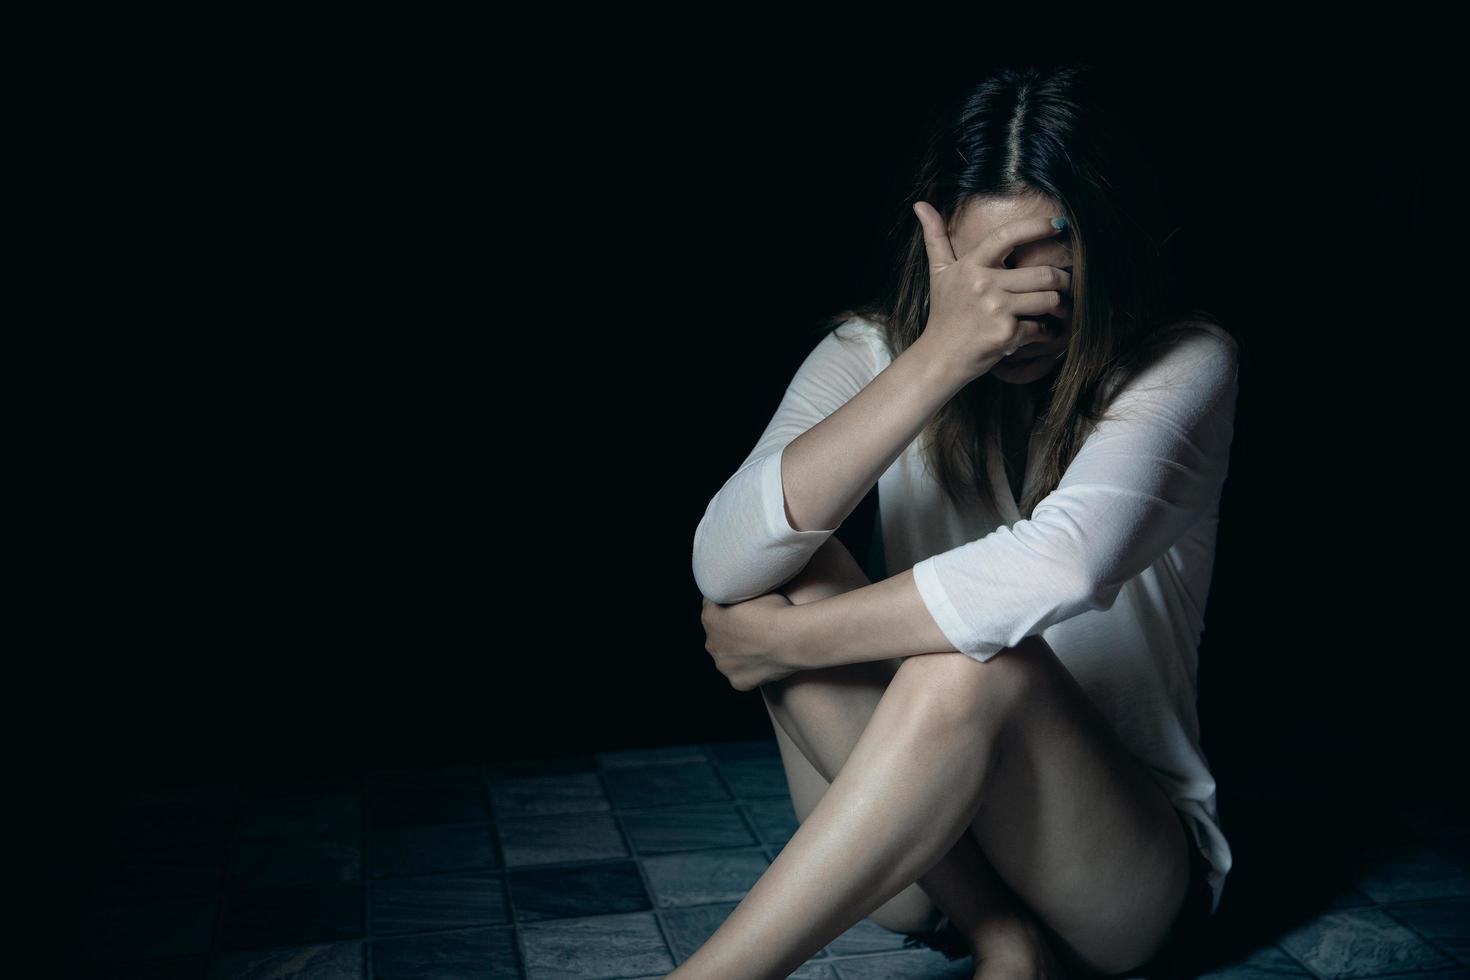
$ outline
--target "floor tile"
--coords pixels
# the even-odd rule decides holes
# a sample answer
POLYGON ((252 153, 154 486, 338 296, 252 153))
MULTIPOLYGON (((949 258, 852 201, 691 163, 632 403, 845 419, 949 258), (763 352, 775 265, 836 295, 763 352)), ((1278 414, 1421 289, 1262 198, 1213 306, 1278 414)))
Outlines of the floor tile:
POLYGON ((1456 898, 1393 905, 1385 910, 1393 918, 1407 925, 1421 936, 1465 965, 1470 966, 1470 899, 1456 898))
POLYGON ((731 849, 653 856, 643 859, 642 864, 653 891, 656 904, 663 908, 740 900, 764 873, 769 864, 766 854, 756 847, 731 849))
POLYGON ((628 811, 622 817, 623 825, 635 852, 642 855, 666 853, 716 847, 750 845, 759 843, 732 801, 628 811))
POLYGON ((1203 974, 1201 980, 1271 980, 1275 978, 1308 978, 1312 976, 1299 962, 1275 945, 1269 945, 1257 950, 1241 961, 1203 974))
POLYGON ((446 874, 375 881, 370 885, 373 935, 384 935, 430 931, 474 926, 507 924, 512 920, 501 872, 475 872, 468 874, 446 874))
POLYGON ((106 960, 138 960, 204 954, 208 953, 218 910, 218 898, 194 897, 115 905, 92 909, 80 940, 87 958, 106 960))
POLYGON ((791 800, 788 796, 746 801, 743 804, 752 821, 761 840, 767 843, 783 847, 796 832, 799 822, 791 800))
POLYGON ((372 940, 372 980, 429 979, 459 980, 466 976, 494 980, 520 980, 520 951, 516 947, 516 933, 508 926, 482 926, 475 929, 462 929, 419 936, 397 936, 372 940))
POLYGON ((675 746, 601 752, 597 753, 598 764, 603 768, 611 768, 673 762, 704 762, 708 760, 703 747, 697 744, 687 744, 675 746))
POLYGON ((227 886, 232 890, 243 890, 359 880, 364 874, 360 839, 307 838, 288 840, 240 841, 233 849, 227 886))
POLYGON ((604 812, 612 809, 598 774, 594 772, 526 776, 502 779, 489 785, 492 807, 497 819, 580 812, 604 812))
POLYGON ((739 901, 729 901, 715 904, 668 909, 663 916, 672 952, 678 962, 682 963, 707 941, 737 906, 739 901))
MULTIPOLYGON (((662 977, 716 930, 798 829, 775 739, 762 738, 468 765, 262 774, 234 782, 142 790, 99 810, 98 864, 82 891, 97 906, 81 924, 92 977, 212 980, 219 977, 366 978, 438 976, 662 977), (529 958, 521 965, 518 933, 529 958)), ((1262 851, 1243 820, 1232 838, 1257 874, 1238 878, 1260 892, 1234 911, 1242 935, 1281 940, 1207 974, 1210 979, 1396 977, 1429 980, 1470 977, 1470 829, 1453 807, 1409 802, 1403 812, 1374 809, 1325 831, 1302 818, 1295 837, 1276 851, 1262 851), (1313 909, 1318 917, 1283 934, 1271 922, 1300 923, 1313 909)), ((904 937, 864 920, 828 945, 792 976, 852 980, 891 976, 945 976, 957 968, 936 951, 904 949, 904 937)), ((1261 814, 1259 835, 1279 837, 1280 813, 1261 814)))
POLYGON ((602 772, 614 804, 620 808, 667 806, 729 799, 730 795, 708 762, 687 762, 609 769, 602 772))
POLYGON ((718 764, 720 772, 728 785, 732 794, 741 799, 765 797, 789 797, 790 792, 783 764, 778 757, 755 757, 735 760, 720 760, 718 764))
POLYGON ((1431 846, 1420 844, 1372 848, 1361 857, 1354 884, 1357 889, 1379 903, 1458 897, 1470 897, 1470 876, 1455 862, 1431 846))
POLYGON ((754 759, 780 759, 779 748, 774 737, 740 741, 728 741, 707 743, 706 748, 719 763, 748 761, 754 759))
POLYGON ((653 912, 638 913, 545 921, 521 925, 521 937, 526 951, 526 973, 529 980, 597 980, 609 977, 667 974, 675 967, 653 912))
POLYGON ((905 935, 885 929, 870 919, 865 918, 849 928, 829 943, 826 948, 829 953, 835 956, 848 956, 904 950, 905 935))
POLYGON ((366 976, 366 945, 361 942, 345 942, 331 945, 300 946, 283 949, 249 950, 221 954, 209 980, 363 980, 366 976))
POLYGON ((550 863, 592 860, 631 856, 614 816, 609 813, 570 813, 531 818, 506 819, 497 824, 507 867, 515 867, 550 863))
POLYGON ((519 980, 522 976, 515 932, 512 928, 497 926, 374 940, 371 951, 374 980, 466 980, 472 978, 519 980))
POLYGON ((360 939, 365 933, 363 884, 348 884, 291 889, 277 892, 251 892, 227 896, 221 932, 220 949, 228 950, 360 939))
POLYGON ((841 980, 831 964, 807 963, 800 967, 790 975, 795 980, 841 980))
POLYGON ((492 825, 487 824, 440 827, 412 828, 376 831, 369 838, 368 872, 373 878, 427 874, 440 872, 496 869, 501 865, 494 843, 492 825))
MULTIPOLYGON (((664 912, 664 920, 674 956, 677 962, 682 963, 707 941, 739 903, 728 902, 710 905, 671 909, 664 912)), ((820 965, 828 959, 826 951, 819 951, 810 961, 793 973, 792 977, 830 977, 836 980, 836 974, 831 972, 829 967, 820 965)))
POLYGON ((1396 980, 1470 980, 1470 968, 1457 968, 1449 970, 1439 970, 1397 975, 1396 980))
POLYGON ((583 917, 648 910, 652 905, 636 863, 632 861, 615 861, 602 863, 521 869, 509 873, 510 892, 517 920, 522 923, 555 918, 583 917))
POLYGON ((519 777, 560 773, 594 772, 597 768, 595 757, 591 753, 566 756, 504 760, 488 763, 483 767, 485 776, 492 784, 499 780, 519 777))
POLYGON ((833 966, 843 980, 970 980, 974 971, 973 958, 965 957, 951 962, 939 951, 924 949, 843 959, 834 962, 833 966))
POLYGON ((1381 909, 1367 909, 1327 913, 1281 937, 1280 945, 1318 977, 1328 980, 1332 978, 1361 977, 1455 967, 1453 961, 1435 950, 1412 931, 1395 921, 1381 909))
POLYGON ((362 828, 362 796, 356 793, 320 793, 249 800, 243 804, 240 832, 242 838, 249 840, 283 838, 326 836, 345 836, 360 833, 362 828))

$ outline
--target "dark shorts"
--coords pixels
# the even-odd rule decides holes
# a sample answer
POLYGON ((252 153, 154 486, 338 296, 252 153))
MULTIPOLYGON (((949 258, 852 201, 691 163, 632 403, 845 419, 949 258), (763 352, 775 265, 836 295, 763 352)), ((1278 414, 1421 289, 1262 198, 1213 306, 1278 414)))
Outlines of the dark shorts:
POLYGON ((1194 978, 1196 974, 1192 967, 1210 916, 1213 894, 1206 877, 1210 866, 1200 847, 1194 843, 1187 819, 1182 812, 1178 812, 1190 848, 1191 874, 1189 888, 1180 916, 1164 946, 1152 959, 1139 967, 1117 976, 1150 980, 1173 980, 1177 978, 1194 978))

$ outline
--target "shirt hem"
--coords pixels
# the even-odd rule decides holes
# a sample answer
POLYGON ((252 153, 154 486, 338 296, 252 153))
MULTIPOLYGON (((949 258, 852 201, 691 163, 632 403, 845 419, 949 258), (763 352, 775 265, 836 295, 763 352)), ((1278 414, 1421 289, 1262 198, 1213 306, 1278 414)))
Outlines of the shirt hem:
POLYGON ((832 535, 838 528, 800 530, 793 528, 786 517, 786 505, 781 475, 781 463, 784 445, 767 456, 763 462, 761 475, 762 495, 768 532, 780 544, 806 544, 832 535))
POLYGON ((958 651, 980 662, 985 662, 1003 650, 1004 646, 979 640, 964 640, 967 630, 964 623, 939 580, 933 566, 935 557, 931 556, 915 564, 913 570, 915 585, 924 604, 946 638, 958 651))

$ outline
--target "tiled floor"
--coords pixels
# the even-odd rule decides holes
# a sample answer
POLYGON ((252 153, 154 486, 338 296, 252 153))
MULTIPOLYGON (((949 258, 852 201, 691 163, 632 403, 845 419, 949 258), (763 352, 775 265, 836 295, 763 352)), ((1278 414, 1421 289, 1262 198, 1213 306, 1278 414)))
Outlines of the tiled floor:
MULTIPOLYGON (((791 836, 796 826, 774 741, 698 745, 513 764, 338 774, 295 785, 220 785, 135 796, 107 819, 111 864, 99 870, 78 941, 90 977, 209 978, 631 978, 662 977, 709 936, 791 836)), ((1299 808, 1262 806, 1226 822, 1237 855, 1210 949, 1200 951, 1201 975, 1212 977, 1470 977, 1470 834, 1463 822, 1431 809, 1396 808, 1386 823, 1333 817, 1338 830, 1325 831, 1299 808), (1363 844, 1345 857, 1340 845, 1349 839, 1363 844)), ((904 945, 903 938, 864 920, 826 947, 793 976, 839 980, 969 977, 973 961, 904 945)))

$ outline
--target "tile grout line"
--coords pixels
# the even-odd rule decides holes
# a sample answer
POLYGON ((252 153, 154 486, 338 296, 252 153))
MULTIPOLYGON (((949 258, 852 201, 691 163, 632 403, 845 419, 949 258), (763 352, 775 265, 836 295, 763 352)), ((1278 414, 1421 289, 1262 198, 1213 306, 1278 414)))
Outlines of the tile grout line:
MULTIPOLYGON (((222 970, 220 958, 228 952, 222 948, 224 922, 230 909, 230 899, 240 894, 303 890, 332 886, 333 882, 299 882, 289 886, 266 885, 240 890, 232 888, 238 849, 245 844, 243 817, 248 800, 241 787, 228 802, 232 817, 227 836, 223 879, 214 890, 214 927, 211 931, 207 970, 212 978, 222 970)), ((692 804, 679 802, 629 808, 615 806, 607 776, 610 769, 635 768, 702 761, 691 754, 687 759, 657 760, 625 766, 604 766, 600 760, 595 761, 592 770, 625 845, 636 866, 645 890, 651 898, 656 895, 643 865, 643 854, 635 845, 626 823, 627 816, 703 804, 722 804, 723 800, 699 800, 692 804)), ((1364 893, 1370 905, 1323 910, 1323 914, 1350 914, 1377 908, 1444 959, 1451 969, 1465 966, 1459 959, 1393 913, 1397 909, 1455 900, 1464 896, 1447 895, 1413 898, 1391 903, 1379 903, 1364 893)), ((358 837, 362 849, 364 974, 372 980, 371 948, 375 940, 371 902, 373 885, 369 867, 370 805, 365 781, 358 809, 363 822, 358 837)), ((780 846, 765 841, 750 812, 751 803, 783 799, 775 794, 748 799, 735 795, 710 742, 698 745, 700 756, 714 771, 715 778, 768 861, 780 846)), ((491 815, 491 843, 498 848, 501 862, 502 893, 509 906, 511 922, 523 971, 526 967, 525 948, 518 909, 514 902, 499 823, 495 818, 488 769, 481 767, 480 794, 491 815)), ((651 909, 671 957, 674 952, 666 912, 656 902, 651 909)), ((623 857, 600 860, 574 860, 535 865, 540 868, 583 867, 622 862, 623 857)), ((334 946, 346 941, 327 942, 316 941, 246 948, 259 951, 334 946)), ((1279 942, 1270 944, 1309 976, 1323 978, 1321 974, 1279 942)), ((478 869, 457 868, 432 873, 391 876, 385 880, 419 877, 446 877, 474 874, 478 869)), ((1434 840, 1425 840, 1416 830, 1417 843, 1454 867, 1459 865, 1434 840)), ((462 925, 404 935, 438 935, 480 930, 487 927, 462 925)), ((838 960, 890 954, 897 951, 874 951, 870 954, 828 955, 823 958, 836 973, 838 960)), ((487 821, 479 820, 405 827, 410 830, 449 827, 483 826, 487 821)), ((282 842, 331 839, 332 834, 308 834, 266 839, 282 842)), ((684 853, 745 849, 751 845, 687 848, 684 853)), ((1408 978, 1446 967, 1383 975, 1408 978)), ((678 910, 723 905, 724 901, 673 907, 678 910)), ((166 851, 173 849, 165 846, 151 850, 166 851)), ((564 811, 569 814, 594 811, 564 811)))
MULTIPOLYGON (((245 843, 243 821, 246 799, 241 792, 230 803, 233 815, 230 825, 224 886, 216 891, 215 927, 211 935, 210 964, 212 976, 221 969, 217 959, 227 951, 221 949, 223 921, 227 912, 227 902, 235 893, 230 878, 237 866, 237 849, 245 843)), ((500 852, 503 893, 510 907, 510 924, 514 933, 523 972, 527 966, 519 912, 512 895, 509 866, 505 864, 503 842, 494 811, 488 776, 483 771, 479 791, 492 815, 491 820, 461 821, 450 824, 431 824, 403 829, 429 829, 442 826, 469 827, 493 823, 491 841, 500 852)), ((368 980, 372 980, 371 945, 376 942, 371 905, 372 888, 376 882, 370 877, 367 840, 371 832, 367 814, 371 805, 365 784, 358 811, 364 820, 359 836, 362 849, 362 875, 364 887, 364 970, 368 980)), ((781 799, 775 795, 747 799, 735 795, 709 743, 699 745, 702 761, 707 762, 759 848, 768 859, 780 846, 765 841, 749 812, 749 803, 781 799)), ((643 853, 635 846, 625 821, 628 814, 648 813, 692 805, 687 803, 662 803, 629 809, 612 805, 609 810, 650 898, 655 894, 642 863, 643 853)), ((644 768, 666 764, 662 759, 630 766, 604 767, 599 760, 592 768, 605 799, 614 802, 606 774, 610 768, 644 768)), ((1331 910, 1344 915, 1374 907, 1389 912, 1394 907, 1440 902, 1459 896, 1435 896, 1387 904, 1374 902, 1369 907, 1331 910)), ((1442 956, 1452 969, 1463 964, 1411 926, 1390 913, 1389 917, 1442 956)), ((891 955, 898 950, 875 950, 870 952, 823 956, 829 968, 842 975, 837 968, 840 961, 891 955)), ((340 945, 350 940, 323 943, 319 941, 249 947, 251 951, 316 948, 340 945)), ((462 925, 405 934, 416 936, 454 934, 492 928, 492 924, 462 925)), ((652 908, 670 956, 675 952, 665 915, 669 911, 655 903, 652 908)), ((622 862, 625 858, 617 857, 599 861, 575 860, 536 865, 541 868, 581 867, 622 862)), ((479 869, 457 868, 425 874, 403 874, 385 879, 420 877, 449 877, 482 873, 479 869)), ((309 890, 334 885, 334 882, 300 882, 293 886, 262 886, 246 891, 309 890)), ((1273 945, 1292 961, 1312 977, 1324 976, 1279 943, 1273 945)), ((751 845, 689 848, 684 853, 747 849, 751 845)), ((280 842, 331 838, 332 834, 279 837, 280 842)), ((700 904, 674 906, 672 910, 721 906, 726 902, 709 902, 700 904)), ((1385 977, 1410 977, 1426 973, 1424 970, 1381 975, 1385 977)), ((699 800, 692 804, 720 804, 723 800, 699 800)), ((692 756, 675 763, 701 761, 692 756)), ((569 814, 593 811, 565 811, 569 814)))
POLYGON ((650 903, 656 927, 658 928, 670 960, 677 968, 681 962, 675 949, 670 929, 637 848, 618 809, 605 774, 606 768, 602 759, 594 755, 594 771, 604 796, 610 806, 610 812, 631 858, 650 903))
MULTIPOLYGON (((363 969, 368 980, 373 976, 371 949, 376 941, 371 905, 374 885, 370 855, 371 811, 367 781, 364 773, 358 810, 362 824, 357 836, 362 855, 360 864, 363 887, 363 969)), ((210 967, 217 973, 224 950, 220 947, 228 900, 234 892, 231 875, 237 864, 236 852, 243 841, 243 813, 246 798, 242 789, 231 802, 233 814, 229 837, 223 886, 216 889, 215 928, 211 934, 210 967)), ((750 801, 736 795, 708 743, 699 745, 700 758, 674 761, 703 761, 711 767, 721 788, 727 793, 726 800, 695 801, 704 804, 731 803, 757 848, 769 862, 774 845, 764 840, 748 810, 750 801)), ((510 924, 516 936, 518 955, 526 966, 524 938, 497 821, 493 819, 494 807, 487 770, 481 770, 480 794, 492 814, 492 843, 500 850, 502 891, 511 909, 510 924)), ((642 862, 643 855, 633 842, 624 818, 629 814, 648 813, 690 805, 686 803, 664 803, 634 808, 610 807, 610 812, 650 898, 656 895, 642 862)), ((332 886, 335 882, 313 881, 243 889, 243 893, 269 893, 277 891, 309 891, 332 886)), ((340 945, 351 940, 315 941, 294 943, 271 943, 251 950, 288 950, 340 945)), ((665 912, 655 901, 651 907, 669 953, 675 954, 665 912)), ((385 878, 450 877, 476 873, 478 869, 457 868, 436 872, 398 875, 385 878)), ((315 834, 284 834, 269 840, 276 843, 334 839, 333 833, 315 834)), ((593 770, 605 800, 614 801, 606 776, 607 768, 598 761, 593 770)), ((580 860, 537 865, 542 868, 579 867, 626 860, 620 856, 603 862, 580 860)), ((449 934, 486 926, 458 926, 402 934, 415 936, 449 934)), ((427 829, 444 826, 466 827, 484 825, 488 821, 478 820, 404 828, 427 829)), ((687 852, 746 849, 753 845, 743 844, 726 848, 690 848, 687 852)), ((725 901, 675 907, 679 909, 720 906, 725 901)), ((657 762, 625 767, 642 768, 657 762)), ((782 798, 775 795, 754 800, 782 798)))
POLYGON ((517 955, 519 972, 522 977, 529 977, 529 969, 525 938, 522 932, 519 913, 511 883, 511 875, 504 844, 501 821, 495 818, 497 814, 494 801, 491 770, 489 765, 481 765, 479 769, 480 786, 487 812, 491 819, 491 840, 499 859, 502 896, 506 903, 517 955))
POLYGON ((1278 941, 1271 944, 1276 948, 1282 952, 1290 961, 1294 962, 1299 966, 1310 976, 1318 980, 1334 980, 1329 977, 1324 977, 1299 957, 1292 953, 1290 949, 1286 947, 1284 943, 1278 941))
MULTIPOLYGON (((710 743, 701 741, 698 745, 700 753, 715 775, 717 780, 753 838, 757 847, 769 865, 771 858, 769 847, 760 834, 753 821, 745 811, 746 801, 734 792, 710 743)), ((643 866, 641 856, 637 856, 622 818, 623 808, 618 807, 602 776, 604 768, 599 760, 598 767, 599 777, 603 784, 604 794, 613 806, 612 811, 620 829, 628 841, 645 888, 654 903, 655 919, 664 935, 666 945, 677 966, 682 962, 676 956, 663 908, 657 903, 656 894, 643 866)), ((729 848, 697 848, 692 851, 749 849, 748 843, 729 848)), ((681 908, 715 907, 726 904, 722 901, 701 905, 677 906, 681 908)), ((654 807, 634 808, 639 811, 655 810, 668 807, 654 807)), ((719 803, 725 801, 713 800, 700 803, 719 803)), ((673 760, 672 765, 682 760, 673 760)), ((677 806, 692 804, 673 804, 677 806)))
MULTIPOLYGON (((1394 922, 1406 929, 1414 936, 1445 959, 1454 968, 1467 966, 1460 959, 1450 953, 1413 926, 1412 924, 1402 920, 1393 914, 1392 906, 1384 905, 1377 906, 1394 922)), ((1444 901, 1444 899, 1428 899, 1424 902, 1444 901)), ((1411 903, 1396 903, 1401 905, 1411 903)), ((1434 969, 1442 969, 1441 966, 1434 969)))

